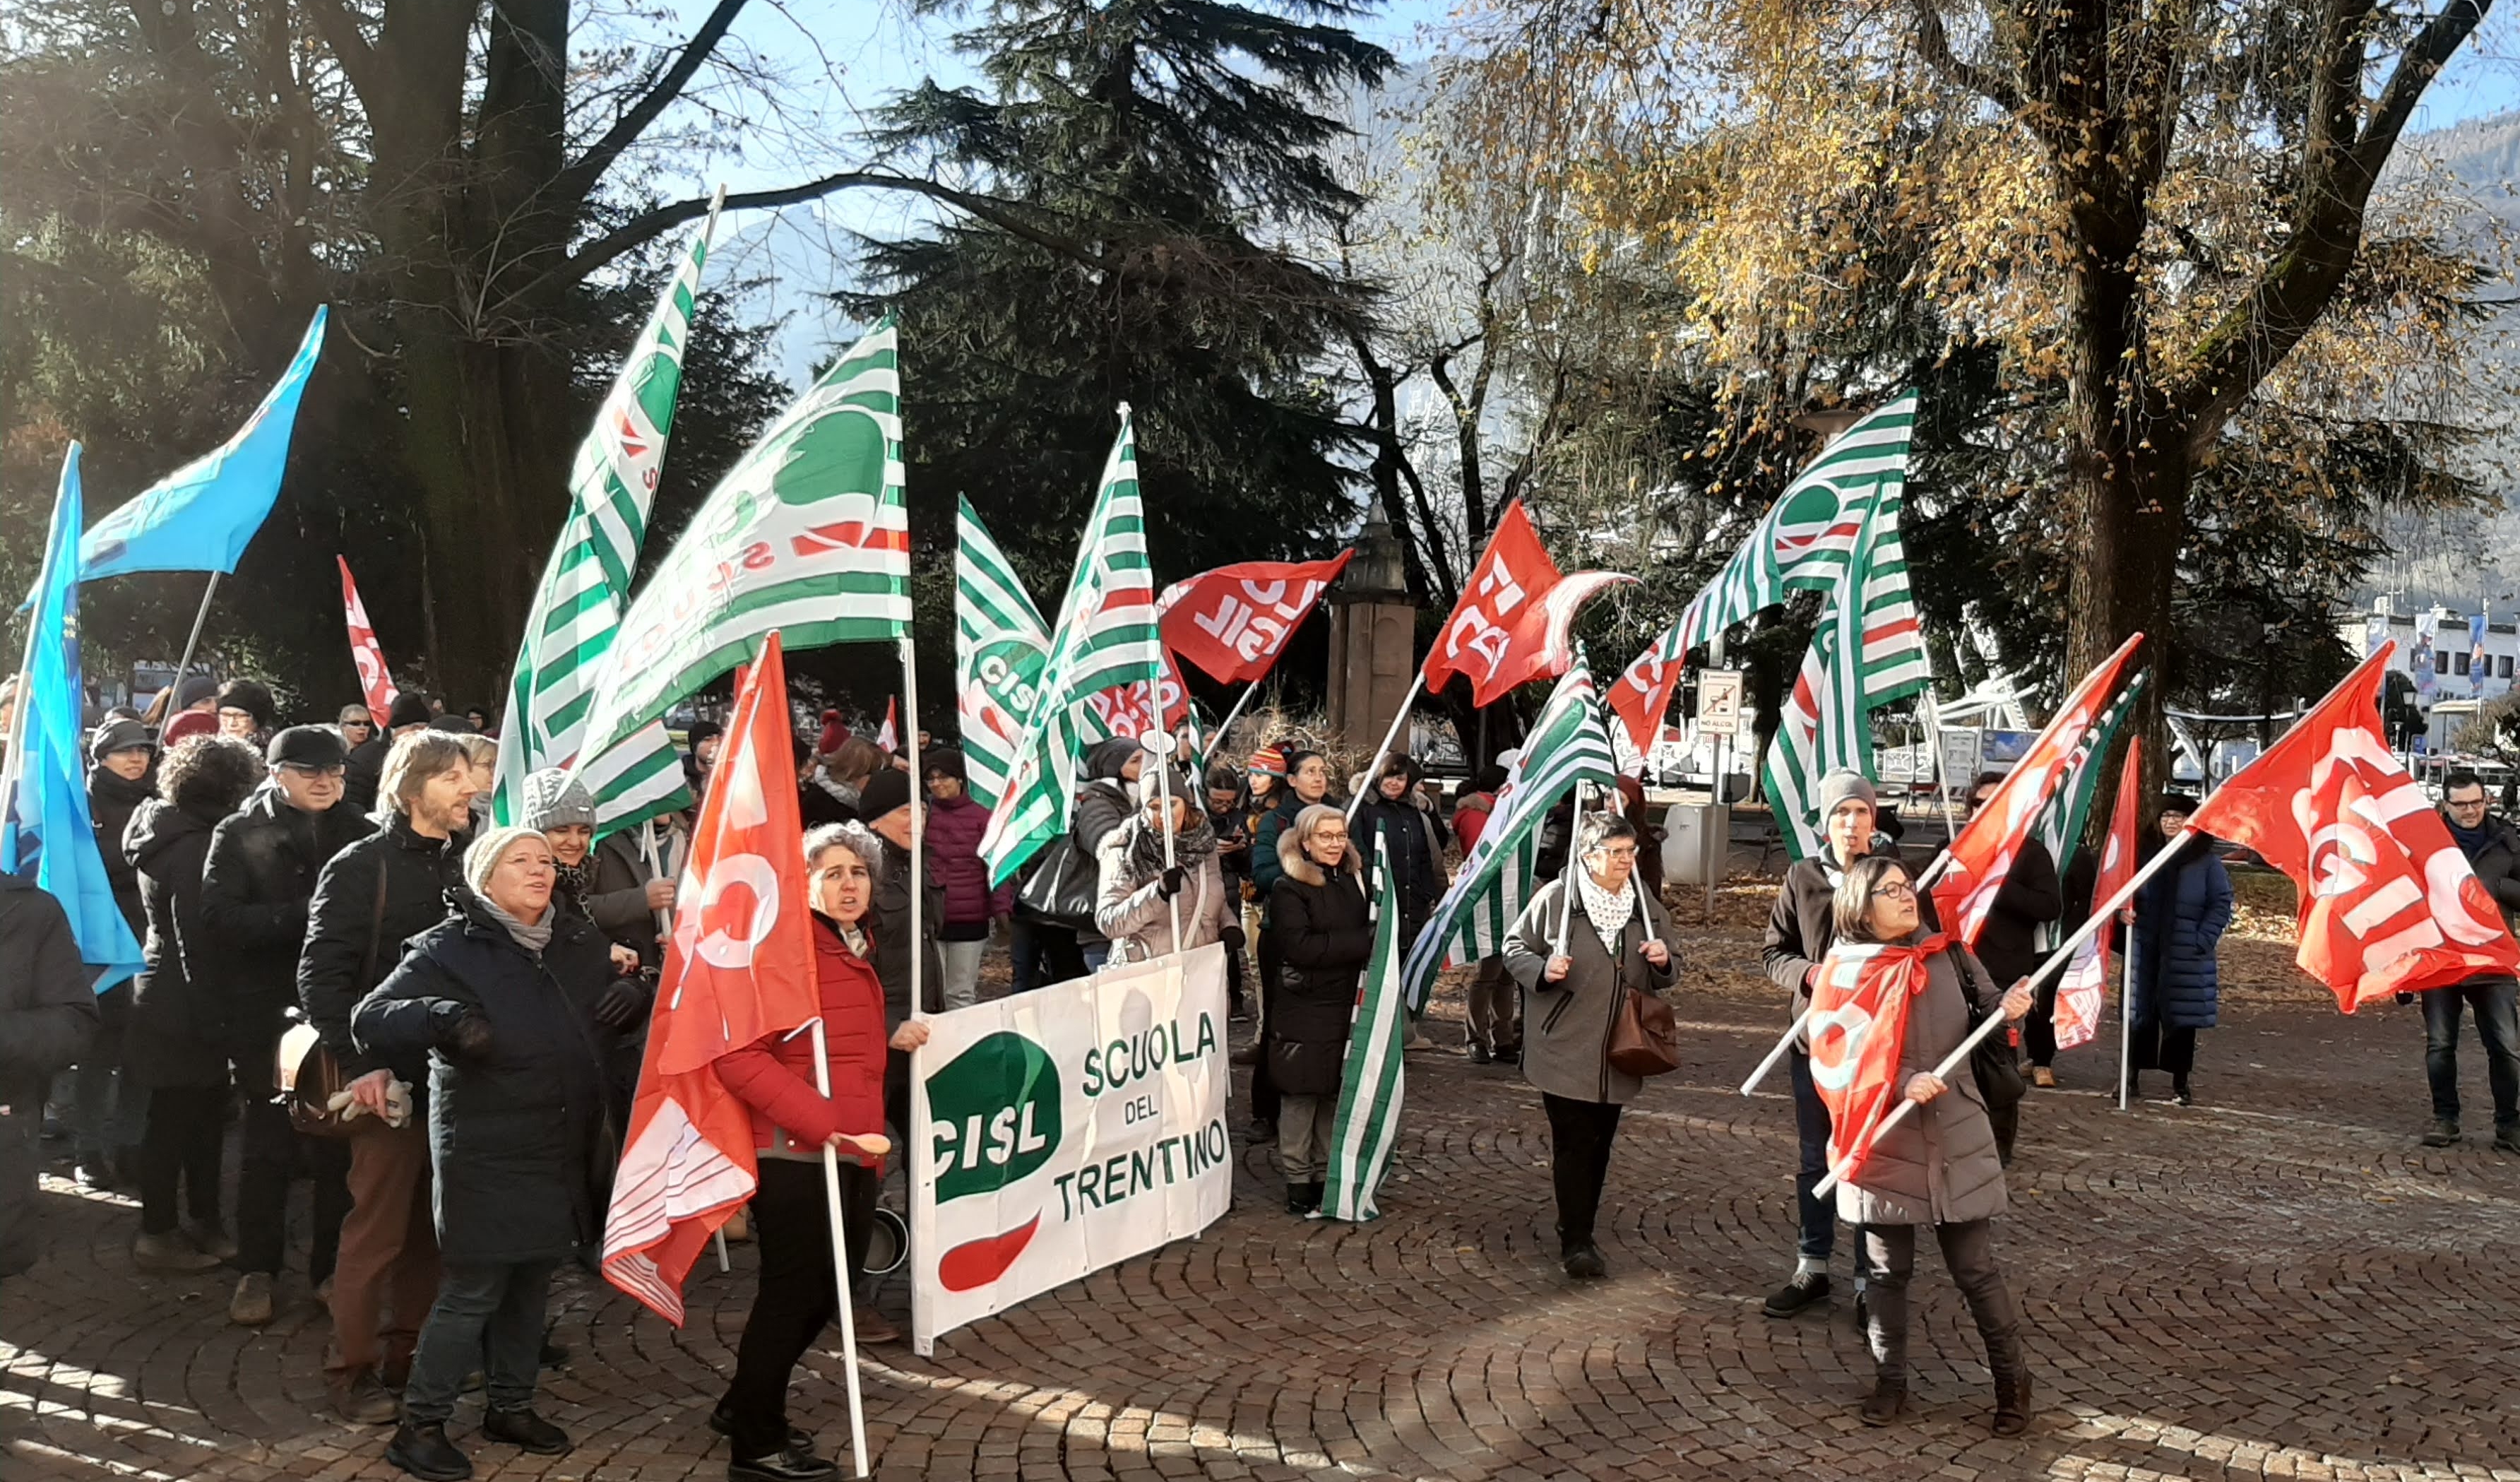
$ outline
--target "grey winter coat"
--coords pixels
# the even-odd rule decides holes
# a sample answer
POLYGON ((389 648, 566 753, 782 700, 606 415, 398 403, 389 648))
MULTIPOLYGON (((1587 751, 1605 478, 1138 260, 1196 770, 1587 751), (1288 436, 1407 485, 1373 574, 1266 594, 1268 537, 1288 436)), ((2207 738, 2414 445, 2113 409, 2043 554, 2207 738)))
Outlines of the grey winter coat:
MULTIPOLYGON (((1964 1062, 1946 1081, 1947 1090, 1881 1134, 1856 1179, 1838 1187, 1837 1218, 1855 1225, 1912 1225, 1961 1223, 2002 1215, 2008 1204, 1994 1132, 1974 1074, 1964 1062)), ((1909 1005, 1898 1082, 1900 1088, 1916 1072, 1933 1070, 1969 1033, 1971 1005, 1951 951, 1931 957, 1926 989, 1909 1005)), ((1978 1012, 1997 1012, 2004 990, 1971 955, 1978 1012)))
POLYGON ((1184 942, 1173 942, 1173 908, 1160 893, 1160 872, 1142 877, 1130 865, 1130 850, 1145 828, 1143 818, 1135 818, 1107 835, 1099 851, 1099 899, 1095 926, 1112 942, 1111 965, 1144 962, 1222 940, 1228 927, 1236 924, 1238 900, 1229 897, 1217 853, 1211 848, 1196 864, 1185 866, 1185 882, 1176 900, 1184 942))
POLYGON ((1526 1081, 1545 1094, 1584 1101, 1622 1104, 1641 1089, 1642 1080, 1612 1067, 1606 1057, 1608 1039, 1629 989, 1657 995, 1674 981, 1679 959, 1669 920, 1657 902, 1643 896, 1644 913, 1629 917, 1618 961, 1613 961, 1577 903, 1571 922, 1565 922, 1567 882, 1561 878, 1543 887, 1526 906, 1506 939, 1503 954, 1507 970, 1523 989, 1521 1068, 1526 1081), (1571 968, 1564 980, 1550 982, 1545 970, 1563 921, 1571 968), (1653 931, 1671 952, 1669 965, 1657 969, 1643 955, 1649 916, 1653 931))

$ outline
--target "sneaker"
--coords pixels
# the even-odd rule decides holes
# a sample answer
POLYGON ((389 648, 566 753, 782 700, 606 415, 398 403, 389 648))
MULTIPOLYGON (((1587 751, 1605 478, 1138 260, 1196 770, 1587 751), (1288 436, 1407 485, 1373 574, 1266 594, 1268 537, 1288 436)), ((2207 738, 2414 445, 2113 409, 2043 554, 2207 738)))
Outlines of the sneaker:
POLYGON ((558 1456, 566 1454, 571 1448, 571 1440, 564 1430, 540 1416, 530 1408, 509 1411, 493 1407, 485 1411, 480 1432, 485 1439, 515 1445, 533 1455, 558 1456))
POLYGON ((2461 1141, 2462 1133, 2459 1121, 2450 1118, 2435 1118, 2429 1130, 2420 1138, 2420 1145, 2427 1147, 2448 1147, 2461 1141))
POLYGON ((728 1470, 729 1482, 823 1482, 839 1474, 837 1464, 805 1449, 792 1448, 764 1457, 731 1460, 728 1470))
MULTIPOLYGON (((373 1370, 364 1370, 337 1391, 333 1407, 343 1419, 360 1424, 381 1424, 394 1421, 399 1415, 399 1401, 373 1370)), ((470 1476, 470 1465, 456 1453, 456 1459, 464 1467, 454 1476, 470 1476)), ((435 1427, 439 1445, 445 1446, 442 1425, 435 1427)), ((397 1441, 412 1427, 397 1433, 397 1441)))
POLYGON ((2043 1065, 2033 1065, 2030 1072, 2031 1085, 2041 1089, 2052 1089, 2056 1087, 2057 1081, 2052 1068, 2043 1065))
POLYGON ((221 1262, 218 1256, 202 1250, 180 1229, 157 1234, 143 1233, 135 1237, 132 1247, 133 1263, 142 1271, 157 1274, 195 1274, 216 1268, 221 1262))
POLYGON ((269 1323, 274 1315, 274 1283, 271 1274, 255 1272, 245 1274, 238 1282, 228 1310, 230 1321, 239 1325, 259 1326, 269 1323))
POLYGON ((105 1155, 98 1153, 89 1153, 77 1157, 72 1180, 82 1190, 102 1191, 112 1190, 114 1183, 113 1173, 105 1155))
POLYGON ((1490 1050, 1484 1045, 1473 1044, 1469 1049, 1469 1059, 1472 1064, 1483 1066, 1492 1064, 1494 1057, 1490 1050))
POLYGON ((197 1221, 188 1223, 186 1229, 196 1246, 221 1263, 231 1263, 237 1259, 239 1248, 235 1239, 217 1221, 197 1221))
POLYGON ((463 1482, 473 1474, 470 1460, 448 1440, 443 1424, 405 1425, 399 1426, 385 1448, 385 1460, 405 1472, 431 1482, 463 1482))
POLYGON ((2194 1102, 2192 1091, 2189 1086, 2182 1082, 2174 1087, 2174 1100, 2179 1106, 2192 1106, 2194 1102))
POLYGON ((1830 1293, 1830 1280, 1825 1272, 1797 1272, 1786 1284, 1768 1297, 1763 1305, 1765 1316, 1777 1319, 1789 1319, 1826 1301, 1830 1293))
POLYGON ((1606 1276, 1606 1263, 1598 1248, 1589 1240, 1567 1251, 1562 1258, 1563 1269, 1570 1278, 1587 1280, 1599 1280, 1606 1276))
POLYGON ((2498 1126, 2493 1143, 2494 1148, 2498 1152, 2520 1154, 2520 1124, 2498 1126))

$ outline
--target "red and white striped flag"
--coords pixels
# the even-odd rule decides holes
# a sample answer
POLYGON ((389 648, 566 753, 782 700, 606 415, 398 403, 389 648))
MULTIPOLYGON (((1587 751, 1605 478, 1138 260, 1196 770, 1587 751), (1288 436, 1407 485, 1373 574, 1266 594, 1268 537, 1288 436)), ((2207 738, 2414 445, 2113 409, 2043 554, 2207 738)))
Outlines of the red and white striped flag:
POLYGON ((1846 1164, 1850 1154, 1869 1155, 1877 1126, 1900 1100, 1899 1073, 1909 1003, 1927 985, 1931 958, 1949 948, 1950 939, 1938 932, 1913 945, 1839 942, 1827 954, 1813 992, 1809 1027, 1810 1066, 1815 1086, 1830 1113, 1829 1162, 1848 1183, 1859 1179, 1862 1163, 1846 1164))
MULTIPOLYGON (((2095 1038, 2104 1008, 2111 954, 2111 927, 2104 925, 2084 940, 2061 976, 2054 999, 2051 1021, 2057 1050, 2076 1048, 2095 1038)), ((2122 889, 2136 868, 2142 810, 2140 772, 2141 740, 2132 740, 2124 762, 2108 831, 2094 878, 2092 902, 2103 905, 2122 889)))
POLYGON ((2143 635, 2134 635, 2085 678, 1951 845, 1950 862, 1932 889, 1937 919, 1964 943, 1974 945, 2025 841, 2031 837, 2052 792, 2065 782, 2089 732, 2101 722, 2132 664, 2143 635))
POLYGON ((742 676, 714 781, 706 793, 679 888, 673 934, 652 1014, 625 1148, 613 1183, 604 1243, 603 1272, 612 1283, 678 1326, 683 1323, 683 1280, 711 1236, 753 1193, 758 1176, 751 1112, 717 1078, 714 1062, 728 1052, 812 1020, 820 1010, 803 865, 799 799, 779 634, 772 632, 753 670, 742 676))
POLYGON ((345 559, 337 555, 341 582, 350 651, 360 678, 365 702, 381 734, 388 724, 391 707, 399 693, 390 679, 386 664, 356 589, 345 559))

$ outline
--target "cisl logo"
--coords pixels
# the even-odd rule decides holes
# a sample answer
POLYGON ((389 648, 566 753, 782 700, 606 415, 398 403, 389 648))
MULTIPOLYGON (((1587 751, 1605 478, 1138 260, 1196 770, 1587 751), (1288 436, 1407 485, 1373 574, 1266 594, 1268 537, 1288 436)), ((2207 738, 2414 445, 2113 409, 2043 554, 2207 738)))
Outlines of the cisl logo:
MULTIPOLYGON (((1022 1034, 1002 1030, 979 1041, 925 1078, 937 1204, 1004 1190, 1043 1168, 1057 1152, 1063 1135, 1060 1091, 1054 1061, 1043 1048, 1022 1034)), ((1038 1209, 1028 1220, 1001 1234, 957 1245, 939 1259, 939 1281, 947 1290, 964 1291, 992 1283, 1013 1264, 1040 1227, 1038 1209)))

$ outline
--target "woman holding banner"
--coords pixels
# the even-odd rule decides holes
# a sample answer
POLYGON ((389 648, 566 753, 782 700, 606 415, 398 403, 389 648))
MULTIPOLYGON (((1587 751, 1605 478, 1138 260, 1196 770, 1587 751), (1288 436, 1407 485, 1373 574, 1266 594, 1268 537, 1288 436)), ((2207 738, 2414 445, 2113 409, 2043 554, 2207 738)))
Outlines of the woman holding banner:
MULTIPOLYGON (((1973 1075, 1943 1081, 1931 1072, 1968 1035, 1973 1017, 1997 1010, 2015 1022, 2028 1013, 2033 998, 2024 985, 2005 992, 1963 946, 1922 928, 1916 889, 1902 863, 1871 854, 1850 864, 1834 897, 1835 936, 1823 973, 1860 961, 1862 973, 1899 972, 1923 978, 1920 987, 1894 984, 1905 1007, 1892 1097, 1914 1101, 1922 1114, 1904 1118, 1874 1139, 1836 1190, 1838 1218, 1861 1229, 1868 1291, 1868 1337, 1876 1364, 1874 1389, 1860 1411, 1866 1425, 1891 1425, 1907 1407, 1908 1288, 1918 1226, 1929 1226, 1980 1330, 1997 1388, 1994 1433, 2011 1437, 2027 1428, 2032 1393, 2017 1306, 1995 1260, 1991 1221, 2006 1209, 2005 1186, 1991 1122, 1973 1075)), ((1851 1081, 1863 1070, 1863 1037, 1840 1016, 1813 1029, 1815 1077, 1832 1100, 1832 1113, 1864 1089, 1851 1081), (1835 1031, 1835 1056, 1822 1053, 1822 1040, 1835 1031)), ((1871 1120, 1833 1114, 1833 1125, 1861 1139, 1871 1120)), ((1855 1148, 1831 1147, 1840 1160, 1855 1148)))
POLYGON ((1610 1064, 1609 1039, 1631 991, 1656 995, 1674 980, 1669 921, 1635 883, 1640 841, 1635 825, 1613 813, 1583 814, 1575 828, 1576 870, 1536 892, 1503 944, 1506 969, 1530 997, 1523 1009, 1523 1076, 1542 1096, 1552 1134, 1552 1161, 1563 1269, 1572 1278, 1595 1280, 1607 1273, 1593 1234, 1622 1104, 1642 1087, 1641 1079, 1610 1064))
MULTIPOLYGON (((862 1269, 888 1139, 883 1136, 887 1011, 868 919, 884 853, 877 835, 860 824, 819 826, 804 841, 829 1096, 816 1089, 811 1034, 771 1035, 716 1060, 718 1078, 753 1111, 759 1183, 751 1206, 761 1261, 756 1295, 738 1345, 736 1373, 708 1423, 733 1443, 729 1477, 743 1482, 812 1482, 836 1472, 787 1420, 787 1388, 795 1366, 836 1312, 838 1299, 822 1162, 825 1145, 837 1149, 845 1254, 851 1271, 862 1269)), ((868 1303, 854 1310, 854 1333, 861 1343, 892 1342, 900 1335, 868 1303)), ((926 1041, 927 1026, 913 1018, 890 1037, 890 1047, 911 1051, 926 1041)))

